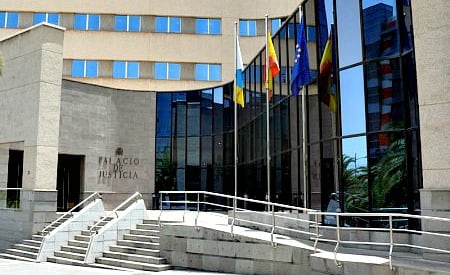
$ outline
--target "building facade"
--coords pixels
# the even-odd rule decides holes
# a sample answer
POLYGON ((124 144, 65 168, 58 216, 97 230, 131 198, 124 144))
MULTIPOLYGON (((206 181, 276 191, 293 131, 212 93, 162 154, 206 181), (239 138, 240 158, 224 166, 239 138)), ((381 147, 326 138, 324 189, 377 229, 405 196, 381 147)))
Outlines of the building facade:
MULTIPOLYGON (((20 223, 22 228, 12 240, 3 240, 4 244, 14 242, 36 230, 53 217, 55 210, 66 211, 94 191, 102 192, 109 206, 113 207, 135 191, 143 193, 150 208, 157 207, 159 190, 203 190, 234 195, 234 179, 233 22, 239 22, 242 49, 246 66, 244 73, 245 108, 238 108, 238 195, 263 200, 267 196, 266 111, 264 76, 264 14, 269 12, 274 44, 281 70, 274 80, 273 95, 270 105, 270 165, 272 201, 327 211, 330 198, 337 198, 342 212, 395 212, 432 214, 449 217, 450 205, 448 130, 450 100, 447 95, 448 57, 444 48, 448 43, 448 2, 435 0, 433 5, 424 1, 366 0, 308 0, 302 2, 311 78, 311 83, 305 86, 306 118, 302 114, 301 96, 293 96, 290 88, 299 23, 298 3, 290 0, 283 5, 263 1, 255 6, 236 1, 203 4, 172 1, 135 3, 117 11, 118 5, 94 4, 88 8, 74 3, 1 3, 6 11, 0 11, 1 37, 0 46, 5 62, 0 82, 0 184, 6 191, 3 209, 15 222, 2 224, 2 230, 14 232, 14 224, 20 223), (327 75, 319 72, 327 42, 332 53, 331 68, 327 75), (65 26, 67 29, 45 24, 25 29, 17 35, 17 28, 31 26, 35 17, 65 26), (305 123, 307 145, 304 149, 302 128, 305 123), (166 34, 157 30, 166 26, 166 34), (220 75, 213 69, 220 65, 220 75), (178 28, 173 34, 170 26, 178 28), (220 34, 216 33, 218 21, 220 34)), ((369 220, 353 220, 354 225, 374 224, 369 220)))

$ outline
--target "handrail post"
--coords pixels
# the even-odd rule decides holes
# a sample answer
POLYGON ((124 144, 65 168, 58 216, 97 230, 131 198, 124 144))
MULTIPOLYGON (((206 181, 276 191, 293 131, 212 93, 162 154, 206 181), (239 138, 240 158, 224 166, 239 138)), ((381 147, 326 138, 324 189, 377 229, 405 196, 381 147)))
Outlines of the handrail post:
POLYGON ((236 218, 236 210, 237 200, 236 193, 233 198, 233 219, 231 225, 231 234, 234 238, 234 226, 236 218))
POLYGON ((393 238, 393 228, 392 219, 392 215, 389 215, 389 223, 390 241, 389 259, 389 266, 391 270, 393 270, 392 261, 392 255, 394 243, 393 238))
POLYGON ((317 252, 317 246, 319 239, 320 235, 319 237, 319 215, 316 211, 315 215, 315 219, 316 231, 316 239, 314 243, 314 252, 317 252))
POLYGON ((271 242, 272 246, 275 246, 274 239, 274 235, 273 237, 274 233, 276 224, 275 223, 275 211, 274 211, 275 209, 273 204, 268 206, 271 207, 272 213, 272 223, 271 238, 271 242))
POLYGON ((185 205, 183 216, 183 224, 185 221, 185 216, 187 209, 187 194, 186 192, 184 197, 185 205))
POLYGON ((161 191, 160 194, 159 202, 160 206, 159 204, 160 209, 160 213, 158 217, 158 226, 161 227, 161 217, 163 210, 162 204, 163 200, 163 196, 161 191))
POLYGON ((336 265, 340 267, 342 264, 337 261, 337 253, 340 243, 341 238, 340 237, 340 223, 339 216, 336 212, 336 226, 337 242, 336 246, 334 250, 334 260, 336 265))
POLYGON ((195 219, 195 228, 198 229, 198 224, 199 212, 200 198, 200 194, 201 193, 197 192, 197 215, 195 219))

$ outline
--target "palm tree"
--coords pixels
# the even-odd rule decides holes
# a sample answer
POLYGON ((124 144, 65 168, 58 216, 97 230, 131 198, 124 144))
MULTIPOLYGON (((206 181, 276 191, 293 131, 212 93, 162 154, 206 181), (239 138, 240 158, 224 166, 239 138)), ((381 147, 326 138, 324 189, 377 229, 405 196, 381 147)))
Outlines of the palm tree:
POLYGON ((405 139, 401 138, 390 144, 386 153, 378 160, 376 164, 371 167, 371 172, 374 176, 372 187, 372 198, 374 207, 400 207, 403 203, 406 192, 405 187, 403 183, 406 177, 406 150, 405 139), (403 198, 399 202, 398 198, 403 198))
POLYGON ((368 194, 367 167, 363 166, 358 167, 354 167, 355 159, 356 158, 345 155, 344 154, 343 159, 342 179, 344 188, 344 212, 366 212, 368 208, 368 194))

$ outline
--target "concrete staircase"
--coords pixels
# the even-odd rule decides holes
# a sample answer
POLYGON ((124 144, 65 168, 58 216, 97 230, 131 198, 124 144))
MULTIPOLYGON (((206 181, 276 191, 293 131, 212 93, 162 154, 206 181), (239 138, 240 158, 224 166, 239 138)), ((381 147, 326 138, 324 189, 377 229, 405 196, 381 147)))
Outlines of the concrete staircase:
MULTIPOLYGON (((40 232, 33 234, 31 239, 25 240, 19 244, 14 244, 11 249, 6 249, 4 253, 0 253, 0 258, 4 258, 11 259, 27 261, 36 261, 44 236, 44 232, 40 232)), ((67 220, 71 218, 71 216, 66 216, 68 217, 63 218, 55 223, 50 227, 48 227, 45 234, 49 234, 51 232, 67 220)))
MULTIPOLYGON (((55 263, 80 266, 85 264, 84 262, 91 237, 91 232, 92 226, 88 226, 86 230, 81 230, 81 234, 75 235, 73 240, 69 240, 67 245, 63 245, 60 251, 55 251, 54 256, 47 258, 47 261, 55 263)), ((111 216, 107 218, 94 229, 99 230, 103 226, 113 219, 111 216)))
POLYGON ((131 229, 128 234, 124 234, 122 240, 118 240, 116 245, 111 246, 109 251, 103 253, 102 257, 96 258, 96 263, 94 266, 117 269, 130 269, 152 271, 162 271, 171 269, 171 267, 164 258, 160 257, 159 242, 159 227, 156 221, 150 220, 144 220, 142 224, 138 224, 135 229, 131 229))

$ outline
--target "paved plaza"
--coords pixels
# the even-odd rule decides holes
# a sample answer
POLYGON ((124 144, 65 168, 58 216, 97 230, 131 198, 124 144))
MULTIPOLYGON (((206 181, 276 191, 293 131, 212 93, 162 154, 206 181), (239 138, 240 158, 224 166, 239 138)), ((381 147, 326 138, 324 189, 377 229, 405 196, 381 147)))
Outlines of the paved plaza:
POLYGON ((173 270, 158 272, 152 272, 132 270, 116 270, 88 267, 74 266, 58 264, 46 262, 38 263, 4 259, 0 259, 0 275, 7 275, 11 274, 18 275, 58 275, 62 274, 67 275, 77 275, 81 274, 86 275, 147 275, 151 274, 166 275, 192 275, 196 274, 207 275, 220 274, 218 273, 206 272, 187 270, 173 270))

